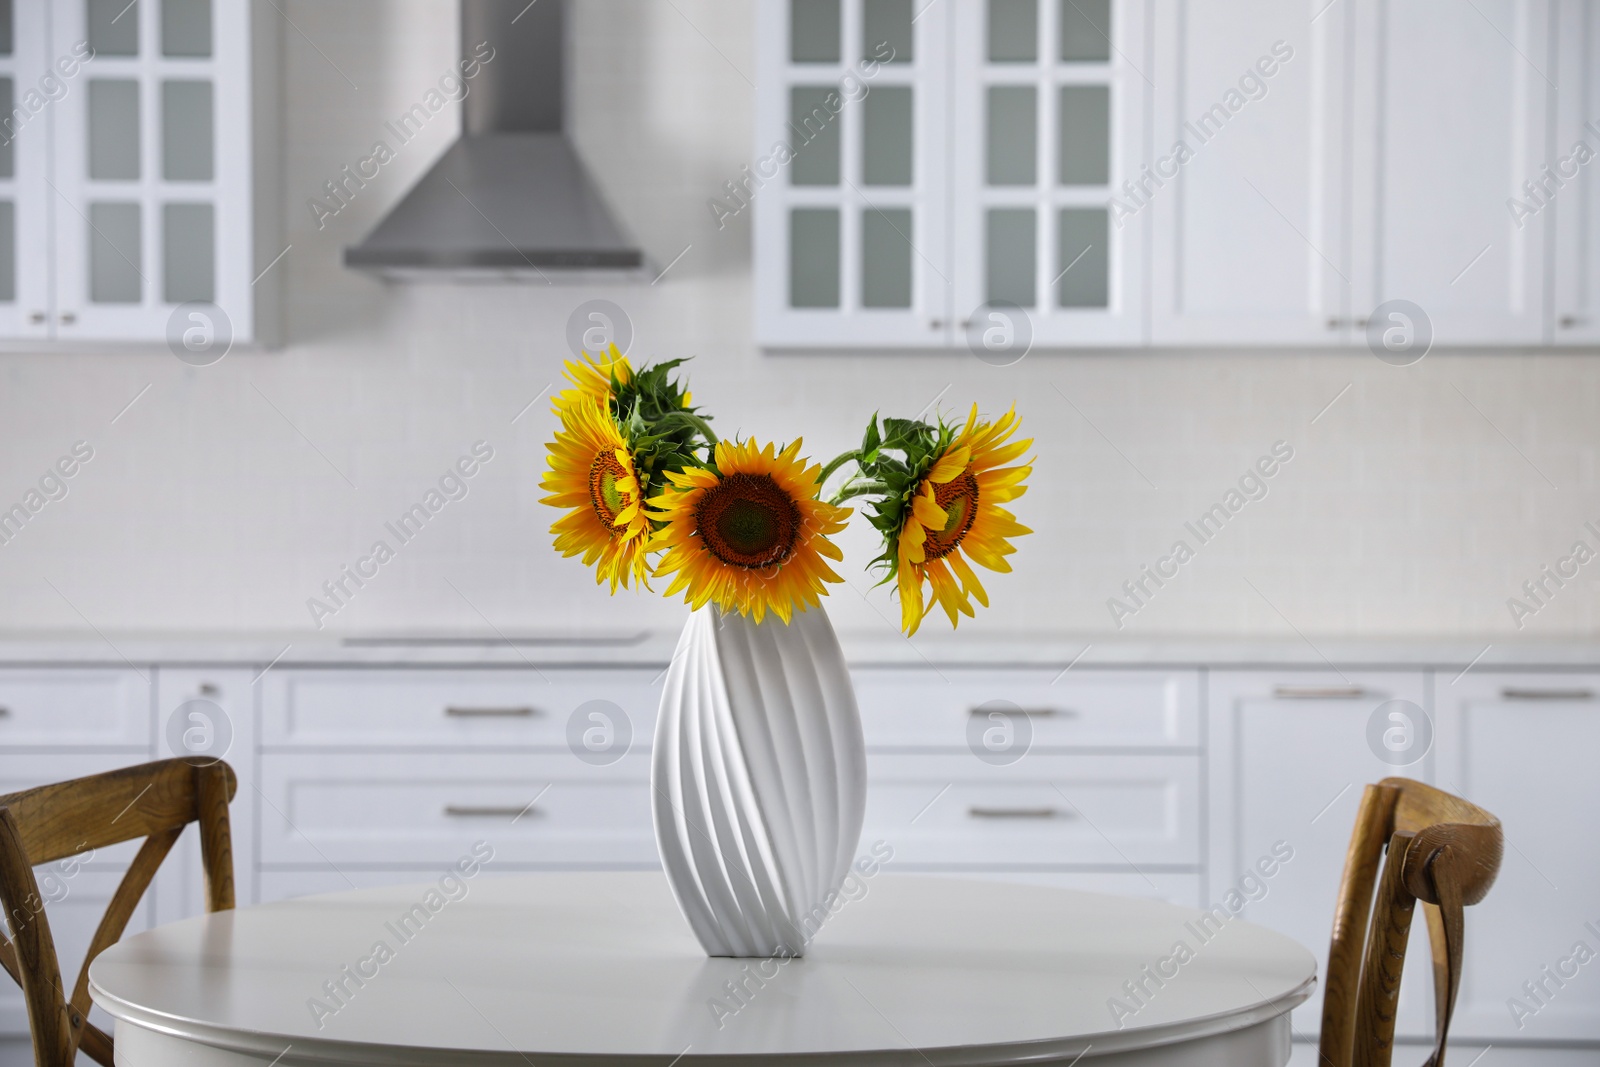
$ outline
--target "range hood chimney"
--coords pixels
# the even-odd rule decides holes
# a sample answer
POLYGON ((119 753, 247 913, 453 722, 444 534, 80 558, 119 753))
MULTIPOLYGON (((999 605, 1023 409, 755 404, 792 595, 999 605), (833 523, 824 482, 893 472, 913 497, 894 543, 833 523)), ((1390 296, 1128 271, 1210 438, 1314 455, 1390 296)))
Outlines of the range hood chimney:
POLYGON ((526 6, 510 0, 460 0, 461 57, 481 65, 477 76, 466 81, 462 135, 361 243, 344 250, 344 265, 395 280, 591 280, 601 277, 629 280, 646 276, 644 253, 620 229, 563 131, 564 0, 539 0, 526 6), (485 41, 494 50, 488 63, 477 50, 485 41))

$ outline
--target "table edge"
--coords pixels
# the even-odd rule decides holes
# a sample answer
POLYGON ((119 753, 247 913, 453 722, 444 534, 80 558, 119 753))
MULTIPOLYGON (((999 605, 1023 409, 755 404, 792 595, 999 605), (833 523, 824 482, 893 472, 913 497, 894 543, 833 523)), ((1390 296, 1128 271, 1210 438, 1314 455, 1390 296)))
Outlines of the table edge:
MULTIPOLYGON (((903 1047, 809 1052, 714 1054, 545 1052, 530 1050, 451 1049, 435 1046, 409 1046, 274 1035, 258 1031, 237 1030, 148 1010, 106 994, 90 975, 91 1000, 117 1021, 221 1050, 278 1059, 286 1067, 323 1064, 336 1067, 381 1063, 389 1067, 434 1067, 440 1054, 487 1064, 526 1064, 529 1055, 548 1063, 591 1063, 602 1055, 608 1063, 644 1065, 705 1062, 757 1060, 766 1067, 810 1067, 833 1056, 849 1056, 852 1062, 898 1064, 907 1050, 903 1047)), ((1132 1028, 1064 1038, 1051 1038, 992 1045, 927 1047, 918 1050, 929 1063, 942 1067, 968 1067, 1012 1063, 1019 1064, 1079 1056, 1093 1048, 1103 1054, 1155 1048, 1244 1029, 1270 1021, 1309 1000, 1318 982, 1314 973, 1291 991, 1242 1009, 1148 1028, 1132 1028)))

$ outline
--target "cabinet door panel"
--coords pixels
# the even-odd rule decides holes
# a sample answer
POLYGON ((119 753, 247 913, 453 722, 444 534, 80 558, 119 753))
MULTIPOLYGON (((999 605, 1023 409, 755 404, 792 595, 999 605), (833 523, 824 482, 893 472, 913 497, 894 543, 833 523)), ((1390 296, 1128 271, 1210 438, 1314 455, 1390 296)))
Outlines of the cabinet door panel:
POLYGON ((164 341, 173 333, 203 362, 212 344, 252 337, 251 60, 247 4, 224 0, 184 8, 185 18, 162 20, 167 5, 142 3, 108 14, 99 3, 59 0, 52 7, 52 54, 63 54, 85 41, 98 52, 75 86, 53 106, 55 336, 63 340, 164 341), (179 312, 180 304, 204 305, 179 312))
POLYGON ((1145 109, 1151 77, 1145 5, 1121 0, 1097 5, 1055 0, 1018 3, 986 0, 950 6, 953 83, 950 100, 956 152, 950 155, 955 343, 968 345, 985 362, 1012 363, 1031 347, 1131 345, 1145 341, 1144 216, 1121 212, 1117 202, 1125 183, 1138 180, 1144 157, 1145 109))
POLYGON ((1571 962, 1574 948, 1581 941, 1593 954, 1600 950, 1600 858, 1585 829, 1600 806, 1600 789, 1592 770, 1600 742, 1600 674, 1480 674, 1474 670, 1454 684, 1440 683, 1440 786, 1486 808, 1501 820, 1508 844, 1497 881, 1483 902, 1466 910, 1466 966, 1452 1033, 1467 1039, 1538 1041, 1600 1040, 1600 987, 1588 972, 1600 964, 1571 962), (1548 967, 1562 985, 1546 977, 1548 967), (1535 982, 1532 996, 1523 986, 1535 982))
MULTIPOLYGON (((1435 344, 1537 344, 1545 338, 1545 226, 1519 223, 1509 206, 1546 161, 1550 6, 1543 0, 1492 0, 1461 5, 1451 0, 1410 0, 1358 8, 1358 61, 1354 83, 1357 156, 1353 165, 1355 216, 1362 224, 1357 262, 1365 283, 1354 304, 1359 319, 1391 299, 1413 302, 1429 317, 1435 344)), ((1381 326, 1404 323, 1385 315, 1381 326)))
POLYGON ((12 20, 5 38, 10 48, 0 54, 0 337, 45 339, 52 335, 49 285, 51 194, 48 184, 50 100, 44 93, 47 87, 57 94, 81 78, 79 57, 69 54, 60 56, 61 68, 56 70, 47 31, 46 8, 43 3, 11 3, 0 9, 0 18, 12 20))
POLYGON ((1540 174, 1532 195, 1522 195, 1519 213, 1525 226, 1545 225, 1555 241, 1554 318, 1555 343, 1592 345, 1600 341, 1600 6, 1585 0, 1561 0, 1558 6, 1556 43, 1558 83, 1555 136, 1551 148, 1551 171, 1540 174))
POLYGON ((1153 27, 1157 79, 1150 170, 1137 189, 1119 194, 1131 212, 1149 213, 1154 231, 1152 338, 1157 343, 1235 342, 1329 344, 1341 339, 1350 271, 1344 232, 1343 180, 1348 4, 1329 8, 1324 0, 1245 0, 1225 5, 1158 0, 1153 27))
MULTIPOLYGON (((1325 974, 1328 944, 1345 854, 1364 785, 1395 775, 1425 777, 1431 754, 1403 767, 1379 759, 1367 738, 1375 716, 1383 725, 1379 737, 1393 725, 1388 712, 1399 709, 1413 718, 1428 708, 1425 675, 1418 673, 1288 672, 1275 673, 1218 672, 1211 676, 1208 706, 1211 753, 1212 836, 1207 884, 1208 900, 1223 900, 1231 888, 1251 889, 1244 878, 1282 841, 1294 852, 1244 908, 1243 917, 1288 934, 1315 953, 1325 974), (1398 699, 1409 704, 1383 706, 1398 699)), ((1422 938, 1416 935, 1402 985, 1397 1034, 1420 1038, 1430 1032, 1431 993, 1422 938)), ((1319 1032, 1322 990, 1293 1014, 1297 1034, 1319 1032)), ((1411 724, 1413 743, 1420 747, 1431 726, 1422 720, 1411 724)))
POLYGON ((815 346, 942 347, 950 342, 945 196, 947 167, 945 50, 947 13, 942 8, 919 14, 913 4, 863 0, 818 5, 792 0, 763 0, 758 10, 757 156, 747 171, 732 177, 713 207, 720 228, 738 224, 746 210, 753 211, 758 340, 766 346, 800 348, 815 346))

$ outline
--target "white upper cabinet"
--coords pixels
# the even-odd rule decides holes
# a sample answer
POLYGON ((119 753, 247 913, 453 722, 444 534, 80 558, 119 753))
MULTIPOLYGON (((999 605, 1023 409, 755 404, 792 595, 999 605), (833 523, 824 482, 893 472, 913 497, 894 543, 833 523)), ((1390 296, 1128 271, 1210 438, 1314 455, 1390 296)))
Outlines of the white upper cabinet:
POLYGON ((1105 0, 1007 0, 923 6, 911 0, 769 0, 760 8, 757 151, 752 172, 725 189, 719 215, 754 199, 759 340, 769 346, 939 347, 981 343, 1003 361, 1033 345, 1136 343, 1143 331, 1139 228, 1111 226, 1110 189, 1133 174, 1142 138, 1145 47, 1141 5, 1105 0))
POLYGON ((1148 0, 986 0, 912 7, 916 0, 766 0, 762 8, 759 162, 794 141, 795 160, 756 170, 756 270, 761 344, 995 348, 998 363, 1022 346, 1196 345, 1367 346, 1385 335, 1455 347, 1600 343, 1600 164, 1600 9, 1582 0, 1148 0), (911 45, 872 73, 857 67, 882 41, 911 45), (871 160, 894 156, 894 185, 874 184, 871 160))
POLYGON ((1385 301, 1404 300, 1419 306, 1431 322, 1435 344, 1537 344, 1545 340, 1547 321, 1544 287, 1546 219, 1520 226, 1507 201, 1524 195, 1524 182, 1538 178, 1547 157, 1547 132, 1554 82, 1550 53, 1550 5, 1544 0, 1407 0, 1403 3, 1357 3, 1353 99, 1352 205, 1357 319, 1364 319, 1385 301))
POLYGON ((0 337, 48 338, 51 328, 50 277, 39 265, 48 263, 50 240, 48 220, 42 208, 49 201, 48 160, 50 141, 47 123, 31 114, 30 104, 46 100, 39 88, 50 69, 48 25, 43 3, 13 3, 0 6, 0 337))
POLYGON ((1028 331, 1035 346, 1135 344, 1143 339, 1142 224, 1135 216, 1113 220, 1114 191, 1137 176, 1142 153, 1147 60, 1143 5, 1101 0, 991 0, 949 6, 953 46, 953 125, 960 150, 951 157, 956 342, 985 345, 994 330, 1028 331))
POLYGON ((0 79, 12 77, 14 144, 0 150, 0 337, 67 342, 166 341, 176 314, 182 318, 179 335, 197 326, 215 336, 247 342, 259 338, 261 293, 251 283, 257 272, 279 249, 257 249, 256 126, 253 120, 252 4, 242 0, 39 0, 0 6, 11 17, 11 55, 0 63, 0 79), (200 303, 203 322, 177 308, 200 303))
POLYGON ((1561 0, 1558 7, 1556 40, 1557 62, 1553 79, 1559 86, 1554 138, 1549 151, 1549 167, 1530 177, 1532 188, 1518 190, 1516 210, 1526 229, 1545 224, 1554 241, 1553 333, 1556 344, 1600 344, 1600 6, 1586 0, 1561 0))
POLYGON ((947 36, 937 14, 917 20, 913 0, 773 0, 760 7, 761 78, 757 98, 759 134, 754 165, 722 190, 722 210, 741 211, 754 199, 759 332, 764 343, 793 346, 866 345, 916 347, 947 342, 950 270, 945 211, 947 36))
POLYGON ((1345 340, 1351 272, 1344 199, 1349 5, 1317 0, 1237 0, 1227 3, 1157 0, 1152 24, 1156 78, 1150 158, 1135 180, 1136 189, 1121 196, 1130 209, 1153 220, 1152 339, 1157 344, 1285 343, 1321 346, 1345 340))

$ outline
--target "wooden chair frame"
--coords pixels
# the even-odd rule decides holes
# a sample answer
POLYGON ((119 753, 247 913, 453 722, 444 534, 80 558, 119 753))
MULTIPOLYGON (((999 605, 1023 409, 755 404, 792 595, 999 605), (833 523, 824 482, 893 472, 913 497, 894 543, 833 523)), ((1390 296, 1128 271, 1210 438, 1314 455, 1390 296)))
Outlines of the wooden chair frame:
POLYGON ((1443 1067, 1449 1027, 1459 989, 1463 957, 1463 907, 1480 902, 1495 881, 1505 845, 1501 825, 1492 814, 1456 796, 1409 779, 1394 777, 1366 787, 1354 828, 1341 881, 1328 962, 1321 1031, 1319 1067, 1390 1067, 1397 1005, 1407 942, 1416 902, 1423 903, 1432 955, 1437 1044, 1423 1067, 1443 1067))
POLYGON ((0 899, 12 937, 0 936, 0 965, 21 985, 27 1006, 37 1067, 72 1067, 80 1049, 97 1063, 113 1067, 113 1039, 89 1022, 88 967, 100 952, 118 940, 161 863, 188 823, 199 823, 208 911, 228 910, 235 906, 229 804, 237 789, 237 777, 225 762, 190 759, 169 759, 0 796, 0 899), (33 867, 138 838, 146 838, 114 894, 95 933, 70 996, 65 994, 54 944, 33 867))

